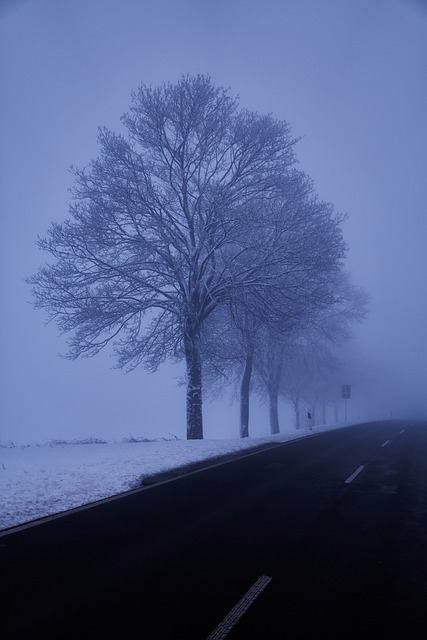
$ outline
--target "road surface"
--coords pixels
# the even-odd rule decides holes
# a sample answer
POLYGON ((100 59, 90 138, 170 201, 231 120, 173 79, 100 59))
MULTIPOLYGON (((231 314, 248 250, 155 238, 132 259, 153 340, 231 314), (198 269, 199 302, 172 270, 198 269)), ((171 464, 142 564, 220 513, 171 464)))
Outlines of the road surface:
POLYGON ((405 633, 408 638, 424 637, 427 617, 427 423, 395 421, 350 426, 286 443, 134 492, 27 528, 18 528, 0 536, 2 595, 1 632, 5 639, 37 636, 48 638, 104 637, 157 639, 214 640, 306 638, 325 633, 342 638, 358 633, 366 636, 405 633))

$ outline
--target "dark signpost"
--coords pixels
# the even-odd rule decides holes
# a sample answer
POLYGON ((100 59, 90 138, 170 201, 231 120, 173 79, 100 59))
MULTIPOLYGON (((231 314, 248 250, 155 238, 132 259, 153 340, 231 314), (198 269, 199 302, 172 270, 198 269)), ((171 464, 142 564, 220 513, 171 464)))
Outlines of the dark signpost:
POLYGON ((343 384, 342 387, 342 398, 345 399, 345 423, 347 420, 347 401, 351 396, 351 388, 349 384, 343 384))

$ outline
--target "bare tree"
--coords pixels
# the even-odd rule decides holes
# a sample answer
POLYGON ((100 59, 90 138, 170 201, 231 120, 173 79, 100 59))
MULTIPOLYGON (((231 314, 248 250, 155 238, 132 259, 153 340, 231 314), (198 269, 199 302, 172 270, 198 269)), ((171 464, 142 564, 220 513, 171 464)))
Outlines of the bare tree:
POLYGON ((301 402, 305 402, 311 416, 309 424, 314 427, 315 421, 315 410, 319 401, 321 402, 323 411, 332 389, 335 398, 336 391, 333 387, 332 380, 337 375, 341 365, 336 353, 331 347, 333 345, 326 344, 324 338, 318 334, 309 333, 297 340, 286 349, 285 358, 281 373, 279 394, 290 401, 293 407, 295 415, 295 429, 301 429, 301 402))
POLYGON ((187 375, 187 439, 203 438, 201 329, 211 313, 232 295, 242 297, 258 288, 260 280, 278 259, 256 244, 256 228, 260 222, 256 202, 267 200, 283 189, 284 179, 295 160, 293 149, 295 143, 287 123, 241 109, 225 89, 214 87, 209 76, 183 76, 179 82, 154 88, 143 85, 133 95, 129 112, 122 117, 125 134, 117 135, 104 128, 99 131, 100 155, 85 169, 72 169, 76 182, 69 217, 63 224, 52 223, 46 238, 37 240, 39 247, 52 255, 55 261, 43 267, 27 281, 32 284, 36 307, 45 309, 69 338, 69 357, 92 356, 111 343, 117 355, 117 366, 131 369, 141 364, 152 372, 167 358, 185 359, 187 375))
POLYGON ((341 228, 342 216, 334 213, 332 206, 318 200, 304 178, 303 188, 294 192, 294 198, 289 198, 289 188, 285 201, 277 197, 274 203, 274 211, 269 213, 271 219, 275 219, 280 232, 280 264, 272 272, 276 285, 273 294, 270 287, 260 292, 255 305, 249 308, 241 303, 242 314, 235 313, 233 317, 241 335, 243 371, 241 383, 241 436, 248 436, 250 382, 254 366, 263 380, 268 394, 271 433, 279 433, 278 398, 285 345, 289 345, 289 337, 303 332, 323 310, 336 304, 336 295, 331 284, 339 273, 346 250, 341 228))
POLYGON ((336 401, 339 384, 338 374, 344 367, 348 344, 352 339, 354 325, 363 321, 367 315, 369 296, 363 289, 352 284, 349 273, 343 270, 334 275, 331 283, 335 296, 335 302, 314 315, 306 329, 289 342, 285 350, 286 358, 281 370, 280 393, 291 401, 294 407, 296 429, 300 428, 300 403, 302 399, 310 404, 311 424, 315 424, 315 409, 320 404, 322 411, 322 420, 326 420, 326 407, 328 403, 336 401))
MULTIPOLYGON (((225 365, 234 376, 238 369, 240 378, 240 436, 246 438, 249 434, 249 399, 254 362, 263 363, 269 382, 269 393, 272 406, 270 416, 277 415, 277 403, 280 377, 264 359, 277 358, 268 348, 274 343, 274 350, 279 350, 284 337, 311 322, 320 309, 335 302, 335 295, 331 289, 330 283, 340 268, 346 250, 341 228, 342 216, 335 213, 332 206, 318 200, 314 193, 313 184, 305 174, 292 169, 282 183, 282 191, 273 198, 256 200, 256 209, 250 216, 251 221, 257 221, 256 226, 245 225, 245 235, 256 234, 255 243, 257 255, 264 255, 264 268, 256 268, 256 286, 249 290, 235 289, 230 296, 228 312, 223 307, 221 316, 215 313, 211 319, 207 341, 212 344, 212 337, 220 336, 221 344, 218 349, 209 348, 210 357, 214 353, 215 370, 220 370, 225 365), (227 335, 214 329, 218 322, 228 327, 227 335)), ((279 428, 277 417, 274 432, 279 428)))

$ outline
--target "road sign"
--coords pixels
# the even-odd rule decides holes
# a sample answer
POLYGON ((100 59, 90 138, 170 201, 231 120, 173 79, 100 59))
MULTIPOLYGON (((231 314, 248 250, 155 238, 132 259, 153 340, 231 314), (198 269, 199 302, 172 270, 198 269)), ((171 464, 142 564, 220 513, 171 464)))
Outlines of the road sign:
POLYGON ((343 398, 347 399, 351 397, 351 389, 350 385, 344 384, 342 386, 342 398, 343 398))
POLYGON ((342 384, 342 398, 345 399, 345 422, 347 422, 347 399, 349 399, 351 395, 351 389, 350 385, 346 384, 342 384))

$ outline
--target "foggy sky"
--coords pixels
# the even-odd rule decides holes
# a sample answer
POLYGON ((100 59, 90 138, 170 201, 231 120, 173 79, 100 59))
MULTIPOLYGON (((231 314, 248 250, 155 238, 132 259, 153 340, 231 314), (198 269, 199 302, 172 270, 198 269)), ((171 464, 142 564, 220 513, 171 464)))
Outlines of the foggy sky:
MULTIPOLYGON (((107 352, 89 360, 68 361, 58 355, 66 352, 65 340, 53 324, 46 326, 43 312, 32 310, 30 290, 23 280, 49 258, 34 246, 37 235, 44 236, 51 222, 65 219, 72 181, 69 165, 83 167, 97 155, 97 126, 105 126, 121 132, 120 116, 130 107, 130 93, 140 85, 176 81, 183 73, 209 73, 213 82, 240 96, 240 106, 288 121, 295 136, 302 137, 296 148, 301 168, 313 178, 318 195, 349 217, 342 227, 349 250, 347 265, 354 283, 365 288, 371 296, 369 317, 357 330, 358 350, 371 364, 390 399, 384 404, 384 414, 421 405, 427 411, 427 250, 427 71, 427 10, 422 2, 396 0, 139 0, 18 0, 0 5, 0 176, 1 236, 0 441, 34 441, 54 437, 154 435, 185 437, 185 389, 176 385, 183 368, 169 366, 151 377, 141 369, 127 375, 112 368, 114 362, 107 352)), ((238 436, 238 409, 226 400, 205 406, 205 436, 238 436)), ((252 418, 250 433, 263 435, 269 428, 266 408, 252 418)))

